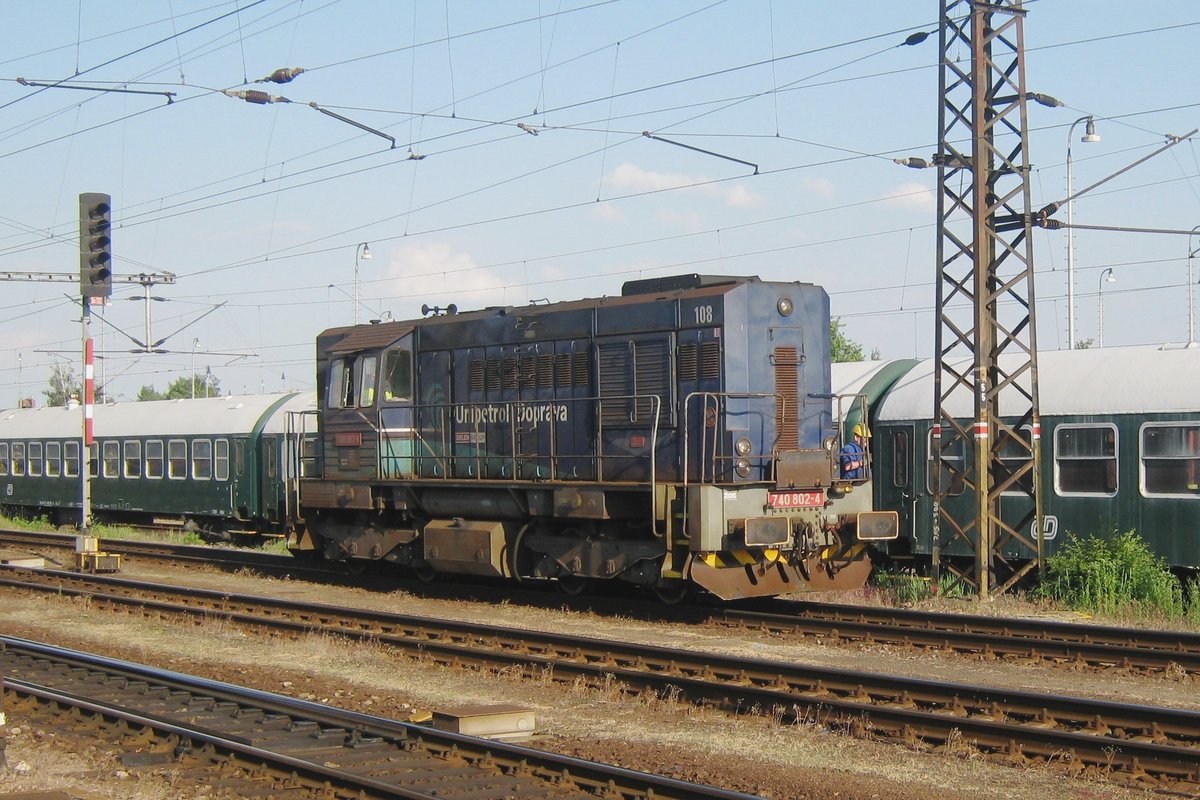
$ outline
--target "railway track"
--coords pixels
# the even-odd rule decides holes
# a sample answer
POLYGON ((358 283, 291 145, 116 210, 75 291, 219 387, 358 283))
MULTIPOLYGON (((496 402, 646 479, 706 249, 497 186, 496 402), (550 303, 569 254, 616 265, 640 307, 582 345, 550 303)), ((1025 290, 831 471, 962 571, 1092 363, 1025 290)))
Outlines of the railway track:
POLYGON ((1053 761, 1184 791, 1200 790, 1200 712, 999 689, 717 655, 709 653, 321 605, 74 574, 10 569, 0 579, 0 586, 90 597, 93 608, 99 605, 158 616, 185 614, 269 630, 274 635, 338 635, 393 647, 427 663, 475 669, 490 669, 573 685, 580 682, 610 691, 614 685, 631 694, 647 692, 744 714, 757 712, 789 723, 812 722, 862 735, 929 747, 972 746, 980 751, 1015 760, 1053 761))
POLYGON ((5 708, 11 717, 54 721, 56 735, 103 741, 120 751, 122 766, 131 770, 169 765, 184 782, 221 789, 226 797, 399 798, 418 800, 451 797, 581 800, 593 798, 704 800, 752 800, 748 795, 493 741, 465 736, 30 641, 0 636, 0 671, 4 676, 5 708))
MULTIPOLYGON (((780 600, 762 604, 763 610, 695 606, 671 607, 654 602, 637 606, 627 598, 582 597, 572 598, 506 587, 471 586, 446 588, 461 600, 464 592, 480 599, 588 609, 603 614, 637 615, 644 619, 757 630, 775 635, 814 638, 832 643, 858 642, 942 649, 994 658, 1037 660, 1057 664, 1144 671, 1200 674, 1200 635, 1193 633, 975 615, 926 612, 904 609, 780 600)), ((381 578, 351 574, 341 563, 303 562, 289 556, 266 554, 254 551, 191 546, 166 543, 106 540, 105 548, 125 555, 193 563, 209 563, 231 569, 249 568, 269 574, 290 574, 328 582, 360 583, 381 578)), ((0 542, 29 547, 73 547, 74 536, 0 530, 0 542)))

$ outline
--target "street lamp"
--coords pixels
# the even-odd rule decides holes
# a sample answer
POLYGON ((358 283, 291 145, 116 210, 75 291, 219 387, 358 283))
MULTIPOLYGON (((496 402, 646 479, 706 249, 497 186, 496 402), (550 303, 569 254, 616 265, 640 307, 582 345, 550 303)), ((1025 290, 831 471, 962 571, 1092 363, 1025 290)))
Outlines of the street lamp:
POLYGON ((1117 279, 1112 268, 1107 268, 1100 276, 1098 295, 1098 348, 1103 348, 1103 291, 1105 283, 1115 283, 1117 279))
POLYGON ((1095 130, 1094 116, 1088 115, 1075 120, 1069 128, 1067 136, 1066 172, 1067 192, 1067 292, 1069 349, 1075 349, 1076 344, 1075 325, 1074 270, 1074 234, 1071 225, 1073 221, 1072 137, 1075 127, 1082 122, 1086 122, 1085 132, 1080 142, 1091 143, 1100 141, 1100 137, 1095 130))
POLYGON ((1200 224, 1190 231, 1188 242, 1188 344, 1190 345, 1195 342, 1194 329, 1194 291, 1195 283, 1193 269, 1193 260, 1200 251, 1200 247, 1192 248, 1191 244, 1193 236, 1200 232, 1200 224))
POLYGON ((358 325, 359 285, 359 260, 371 260, 373 257, 370 251, 368 243, 364 243, 356 244, 355 253, 354 280, 354 314, 353 318, 354 324, 358 325))
POLYGON ((191 366, 191 373, 190 377, 191 389, 191 400, 196 398, 195 380, 196 376, 195 369, 195 360, 196 350, 199 343, 199 338, 194 338, 192 343, 191 366))

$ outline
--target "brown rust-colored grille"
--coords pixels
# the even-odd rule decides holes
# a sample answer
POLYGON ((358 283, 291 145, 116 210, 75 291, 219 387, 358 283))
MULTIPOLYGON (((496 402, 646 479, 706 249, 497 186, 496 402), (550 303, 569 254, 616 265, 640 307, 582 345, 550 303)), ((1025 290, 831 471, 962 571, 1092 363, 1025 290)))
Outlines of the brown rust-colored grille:
POLYGON ((535 356, 531 355, 521 355, 518 361, 518 380, 520 388, 531 388, 535 385, 536 379, 536 365, 535 356))
POLYGON ((516 389, 518 384, 517 367, 516 358, 512 357, 508 357, 501 360, 501 380, 503 389, 516 389))
POLYGON ((720 375, 721 354, 720 353, 720 343, 716 341, 703 342, 701 349, 701 355, 700 374, 702 379, 718 379, 720 375))
POLYGON ((547 388, 554 386, 554 358, 553 354, 537 354, 536 359, 537 386, 541 388, 547 388))
POLYGON ((483 390, 485 385, 484 374, 484 363, 482 359, 474 359, 469 362, 468 372, 469 390, 474 392, 483 390))
POLYGON ((500 364, 499 360, 493 358, 486 361, 485 366, 486 388, 488 392, 498 391, 501 387, 500 372, 500 364))
POLYGON ((682 381, 695 381, 698 376, 698 348, 696 344, 692 343, 679 345, 678 351, 678 367, 679 379, 682 381))
POLYGON ((590 387, 590 373, 589 354, 586 352, 577 352, 572 354, 572 386, 586 388, 590 387))
POLYGON ((570 387, 572 382, 571 369, 571 354, 567 353, 563 353, 554 356, 554 383, 557 388, 566 388, 570 387))
POLYGON ((774 361, 776 392, 778 396, 776 412, 776 425, 779 436, 777 447, 782 450, 799 449, 799 392, 798 371, 799 363, 798 352, 795 347, 776 347, 774 353, 774 361))

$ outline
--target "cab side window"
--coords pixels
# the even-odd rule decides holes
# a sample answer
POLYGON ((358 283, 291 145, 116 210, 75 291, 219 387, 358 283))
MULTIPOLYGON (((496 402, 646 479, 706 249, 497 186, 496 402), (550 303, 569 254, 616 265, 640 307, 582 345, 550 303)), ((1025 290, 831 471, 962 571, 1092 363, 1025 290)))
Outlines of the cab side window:
POLYGON ((387 352, 384 360, 383 383, 384 401, 412 400, 412 359, 410 351, 402 349, 395 349, 387 352))

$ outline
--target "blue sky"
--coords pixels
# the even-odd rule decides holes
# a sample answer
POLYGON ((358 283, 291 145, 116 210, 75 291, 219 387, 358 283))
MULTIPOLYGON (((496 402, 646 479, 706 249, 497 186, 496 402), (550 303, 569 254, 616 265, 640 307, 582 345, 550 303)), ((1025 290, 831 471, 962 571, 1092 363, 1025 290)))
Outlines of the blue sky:
MULTIPOLYGON (((77 194, 96 190, 113 195, 115 272, 175 272, 178 283, 154 289, 152 340, 168 337, 158 355, 133 354, 124 332, 144 341, 146 307, 140 286, 121 285, 92 327, 102 359, 96 373, 116 399, 208 368, 234 393, 313 386, 313 342, 319 330, 353 320, 353 277, 359 244, 368 243, 374 258, 359 261, 360 319, 419 317, 422 304, 467 308, 618 293, 624 279, 687 272, 741 274, 822 284, 851 338, 889 358, 932 355, 936 172, 898 167, 892 157, 934 153, 937 133, 937 41, 902 47, 910 32, 936 30, 937 0, 843 4, 774 0, 516 0, 485 2, 450 0, 139 0, 6 2, 0 47, 0 271, 77 272, 77 194), (102 93, 21 85, 16 79, 175 94, 102 93), (291 102, 252 105, 221 91, 262 90, 291 102), (306 70, 288 84, 254 83, 284 66, 306 70), (319 111, 311 104, 386 134, 391 140, 319 111), (720 155, 708 155, 643 136, 644 132, 720 155)), ((1067 130, 1081 115, 1095 115, 1102 142, 1073 144, 1075 187, 1093 183, 1200 125, 1196 87, 1200 11, 1192 2, 1028 2, 1026 85, 1064 100, 1066 108, 1029 107, 1034 207, 1064 197, 1067 130)), ((1105 346, 1187 341, 1187 236, 1080 231, 1076 237, 1076 338, 1096 338, 1101 277, 1111 267, 1118 281, 1103 284, 1105 346)), ((4 283, 0 293, 0 408, 42 393, 52 364, 80 360, 74 284, 4 283)), ((1189 230, 1200 223, 1200 158, 1189 140, 1076 201, 1076 223, 1189 230)), ((1067 347, 1066 232, 1035 233, 1039 339, 1044 350, 1067 347)))

